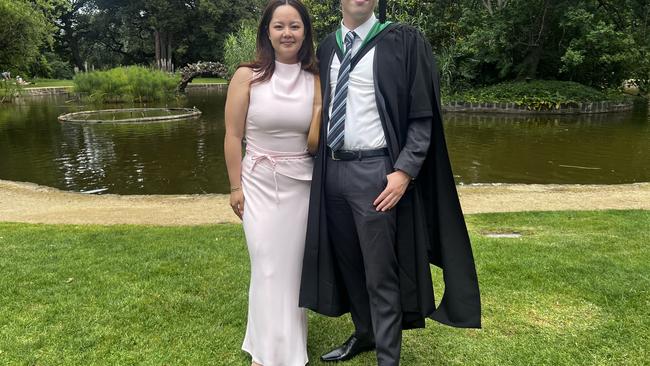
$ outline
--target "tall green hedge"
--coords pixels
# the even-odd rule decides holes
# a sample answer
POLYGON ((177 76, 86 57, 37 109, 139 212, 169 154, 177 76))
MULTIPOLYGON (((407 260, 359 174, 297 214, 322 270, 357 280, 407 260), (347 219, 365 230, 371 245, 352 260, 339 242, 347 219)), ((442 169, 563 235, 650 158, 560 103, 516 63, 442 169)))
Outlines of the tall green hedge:
POLYGON ((238 31, 227 36, 224 47, 224 61, 228 70, 229 78, 233 75, 237 68, 242 63, 249 62, 254 60, 256 56, 256 28, 254 24, 247 23, 243 23, 238 31))

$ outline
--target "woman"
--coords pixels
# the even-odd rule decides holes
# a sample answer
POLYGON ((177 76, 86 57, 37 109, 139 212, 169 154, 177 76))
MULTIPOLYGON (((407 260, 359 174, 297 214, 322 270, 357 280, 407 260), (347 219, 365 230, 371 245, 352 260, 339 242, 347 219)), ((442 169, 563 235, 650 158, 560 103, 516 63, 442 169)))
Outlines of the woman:
POLYGON ((307 152, 307 136, 311 122, 314 93, 314 76, 317 72, 313 46, 311 23, 306 8, 298 0, 271 0, 265 9, 257 35, 257 61, 238 68, 229 85, 225 116, 226 124, 225 155, 231 187, 230 203, 235 213, 242 219, 251 262, 251 275, 247 329, 242 348, 252 356, 252 365, 275 366, 304 366, 308 361, 306 349, 307 328, 305 311, 298 306, 299 291, 313 160, 307 152), (245 137, 246 153, 242 161, 242 141, 245 137))

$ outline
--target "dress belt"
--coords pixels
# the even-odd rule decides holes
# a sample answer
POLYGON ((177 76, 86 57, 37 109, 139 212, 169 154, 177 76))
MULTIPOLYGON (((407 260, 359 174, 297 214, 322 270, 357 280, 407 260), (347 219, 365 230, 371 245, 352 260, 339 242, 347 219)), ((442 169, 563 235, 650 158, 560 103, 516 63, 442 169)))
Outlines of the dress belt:
POLYGON ((271 164, 275 186, 275 193, 276 203, 280 203, 279 196, 279 188, 277 178, 277 166, 278 162, 294 160, 300 160, 312 157, 307 151, 301 152, 280 152, 268 150, 258 147, 248 142, 246 144, 246 152, 253 162, 251 169, 252 172, 260 162, 267 161, 271 164))
POLYGON ((382 156, 389 156, 388 148, 375 149, 371 150, 338 150, 334 151, 328 147, 327 150, 327 156, 334 160, 348 161, 355 160, 362 160, 365 158, 377 157, 382 156))

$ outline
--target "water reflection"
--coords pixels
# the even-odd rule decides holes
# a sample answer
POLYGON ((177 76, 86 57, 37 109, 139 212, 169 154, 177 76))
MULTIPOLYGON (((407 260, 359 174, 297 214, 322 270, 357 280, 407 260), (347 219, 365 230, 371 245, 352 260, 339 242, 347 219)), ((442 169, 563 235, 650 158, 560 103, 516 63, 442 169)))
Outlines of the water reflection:
POLYGON ((646 108, 638 108, 633 112, 614 114, 552 116, 449 114, 445 116, 447 137, 453 166, 459 182, 467 183, 484 182, 535 183, 585 183, 602 184, 647 181, 650 176, 650 167, 647 163, 650 152, 650 129, 646 108))
MULTIPOLYGON (((148 124, 116 125, 105 124, 89 126, 59 123, 56 119, 59 114, 97 108, 68 101, 61 96, 22 99, 18 104, 0 106, 0 179, 27 181, 73 191, 133 194, 226 193, 228 186, 223 151, 224 124, 223 120, 224 92, 203 89, 190 91, 188 98, 169 103, 170 107, 196 107, 203 111, 203 116, 193 120, 148 124)), ((650 181, 650 118, 645 105, 629 113, 569 116, 445 114, 445 126, 454 172, 459 183, 492 182, 542 183, 591 183, 600 184, 650 181)), ((158 104, 147 107, 165 107, 158 104)))
MULTIPOLYGON (((62 125, 62 141, 60 144, 60 158, 55 159, 59 164, 59 168, 65 179, 66 188, 73 190, 84 191, 86 186, 94 181, 101 182, 106 180, 107 176, 107 170, 115 161, 116 156, 115 151, 115 142, 108 136, 99 129, 90 126, 86 126, 79 128, 69 125, 62 125)), ((98 186, 92 188, 93 191, 107 188, 98 186)))

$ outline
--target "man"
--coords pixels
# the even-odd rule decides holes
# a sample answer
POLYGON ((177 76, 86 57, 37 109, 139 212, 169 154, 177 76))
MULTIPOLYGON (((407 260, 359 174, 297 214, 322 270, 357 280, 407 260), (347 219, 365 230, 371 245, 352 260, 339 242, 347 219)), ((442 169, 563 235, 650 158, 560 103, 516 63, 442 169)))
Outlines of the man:
MULTIPOLYGON (((399 365, 402 329, 423 328, 426 316, 456 327, 480 327, 480 303, 477 278, 469 239, 457 196, 442 130, 438 78, 430 46, 419 32, 412 27, 378 21, 373 13, 377 0, 341 0, 343 19, 340 29, 322 41, 318 51, 321 68, 324 110, 320 145, 315 160, 300 299, 300 305, 328 316, 339 316, 350 311, 356 331, 344 344, 321 357, 325 361, 342 361, 376 348, 378 365, 399 365), (429 262, 444 268, 445 292, 439 307, 435 308, 429 262)), ((384 17, 386 4, 380 3, 380 18, 384 17)))

